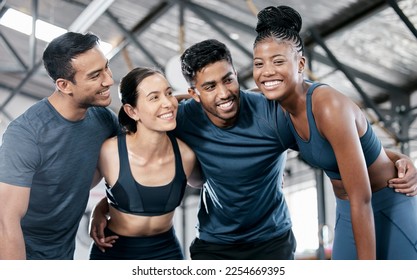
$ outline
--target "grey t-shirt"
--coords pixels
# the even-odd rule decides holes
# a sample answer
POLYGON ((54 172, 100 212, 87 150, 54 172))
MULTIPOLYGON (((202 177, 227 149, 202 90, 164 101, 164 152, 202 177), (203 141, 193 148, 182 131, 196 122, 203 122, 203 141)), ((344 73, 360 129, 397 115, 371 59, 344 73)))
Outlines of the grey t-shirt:
POLYGON ((31 188, 28 210, 21 223, 26 245, 27 259, 73 259, 77 229, 87 204, 94 172, 96 168, 100 149, 104 140, 117 133, 118 125, 116 115, 106 108, 93 107, 88 109, 84 120, 73 122, 64 119, 45 98, 34 105, 23 114, 10 123, 4 135, 0 151, 0 181, 12 185, 31 188))

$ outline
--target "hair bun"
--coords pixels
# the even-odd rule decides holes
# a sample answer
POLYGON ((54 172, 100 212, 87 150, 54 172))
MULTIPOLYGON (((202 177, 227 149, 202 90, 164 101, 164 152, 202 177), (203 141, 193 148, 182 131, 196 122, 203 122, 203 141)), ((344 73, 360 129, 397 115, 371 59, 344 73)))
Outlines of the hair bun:
POLYGON ((266 7, 259 12, 257 16, 258 18, 258 22, 256 28, 256 32, 259 33, 273 29, 290 29, 296 31, 297 33, 300 32, 302 24, 302 19, 300 15, 297 11, 292 8, 288 6, 283 5, 278 7, 272 6, 266 7))

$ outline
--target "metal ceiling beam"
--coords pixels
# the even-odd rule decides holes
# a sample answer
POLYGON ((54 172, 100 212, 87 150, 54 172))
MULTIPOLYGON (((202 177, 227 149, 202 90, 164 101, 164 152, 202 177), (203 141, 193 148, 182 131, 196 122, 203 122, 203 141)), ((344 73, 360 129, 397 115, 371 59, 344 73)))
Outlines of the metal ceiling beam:
POLYGON ((405 24, 416 38, 417 38, 417 30, 413 24, 403 12, 401 8, 399 6, 396 0, 386 0, 386 1, 394 10, 399 16, 400 18, 405 24))
MULTIPOLYGON (((336 33, 340 32, 349 27, 356 25, 360 22, 387 7, 386 0, 373 0, 368 6, 368 2, 364 5, 363 1, 359 1, 354 5, 342 10, 338 14, 326 21, 325 21, 318 25, 314 26, 314 27, 322 38, 326 39, 336 33), (341 14, 344 16, 339 16, 341 14), (345 16, 350 15, 352 16, 345 16)), ((313 45, 315 40, 311 36, 308 31, 302 34, 303 40, 306 47, 313 45)))
MULTIPOLYGON (((110 11, 106 11, 106 13, 113 22, 119 29, 124 35, 126 39, 130 41, 134 46, 141 50, 150 61, 156 66, 157 66, 163 70, 163 66, 156 60, 155 56, 153 56, 151 52, 150 52, 141 44, 139 42, 135 37, 133 33, 129 31, 119 22, 118 18, 113 15, 110 11)), ((115 55, 111 56, 114 57, 114 56, 115 55)))
POLYGON ((42 59, 40 59, 26 74, 26 75, 21 81, 12 91, 9 96, 3 103, 0 107, 0 111, 4 111, 4 109, 6 106, 20 90, 30 79, 38 70, 42 64, 42 59))
MULTIPOLYGON (((13 119, 13 117, 5 111, 4 110, 0 112, 1 114, 5 116, 8 121, 12 121, 13 119)), ((2 120, 1 119, 0 117, 0 124, 2 120)))
MULTIPOLYGON (((23 96, 27 97, 34 100, 35 101, 39 101, 39 100, 44 97, 41 97, 28 92, 24 91, 20 91, 19 93, 23 96)), ((15 88, 2 84, 0 84, 0 89, 2 89, 7 91, 11 91, 15 88)))
MULTIPOLYGON (((23 96, 34 100, 35 102, 41 99, 41 97, 37 96, 27 92, 23 91, 19 91, 19 94, 23 96)), ((13 91, 14 88, 9 86, 3 85, 5 84, 0 84, 0 88, 1 90, 10 91, 10 92, 13 91)), ((1 113, 2 114, 10 121, 12 121, 14 117, 13 117, 4 110, 2 110, 1 113)), ((1 118, 0 120, 1 122, 1 118)))
MULTIPOLYGON (((35 61, 34 52, 32 49, 37 45, 31 41, 35 40, 36 42, 36 38, 30 40, 31 42, 30 47, 31 47, 31 52, 33 52, 33 59, 32 68, 27 71, 26 75, 14 89, 13 89, 8 97, 0 106, 0 112, 4 112, 4 109, 7 105, 15 96, 26 83, 37 71, 42 64, 42 59, 37 62, 35 61)), ((32 12, 34 12, 33 10, 37 9, 37 4, 37 0, 32 1, 35 2, 32 6, 32 12)), ((32 36, 35 36, 36 26, 37 25, 33 24, 32 29, 32 36)), ((36 10, 35 15, 31 16, 33 17, 33 22, 36 22, 37 18, 37 12, 36 10)))
POLYGON ((112 4, 115 0, 93 0, 88 4, 78 16, 71 24, 68 29, 68 31, 81 33, 85 33, 93 24, 112 4))
MULTIPOLYGON (((21 66, 22 66, 23 70, 27 70, 28 68, 28 67, 23 60, 15 50, 15 49, 3 34, 0 30, 0 38, 6 48, 16 59, 21 66)), ((9 73, 10 69, 8 69, 4 71, 9 73)))
MULTIPOLYGON (((389 92, 394 92, 409 95, 412 93, 404 89, 393 84, 389 83, 384 80, 379 79, 374 76, 368 74, 360 71, 356 69, 341 63, 345 69, 346 69, 356 77, 366 82, 374 85, 382 89, 387 90, 383 94, 389 95, 389 92)), ((334 65, 329 58, 311 49, 311 60, 312 62, 316 61, 325 65, 329 66, 334 67, 334 65)), ((373 101, 377 103, 381 103, 387 101, 386 99, 379 100, 374 98, 373 101)))
POLYGON ((229 35, 212 20, 206 13, 208 9, 201 9, 200 6, 189 3, 188 3, 186 7, 186 8, 190 10, 200 17, 211 26, 220 34, 239 49, 250 58, 252 57, 252 51, 247 50, 245 47, 236 40, 231 39, 229 35))
POLYGON ((7 0, 2 0, 0 3, 0 17, 4 15, 2 14, 7 10, 5 9, 7 0))
MULTIPOLYGON (((167 12, 170 8, 176 4, 176 2, 168 1, 162 1, 157 5, 140 21, 129 31, 136 36, 140 35, 143 32, 154 22, 161 16, 167 12)), ((124 49, 128 46, 131 41, 129 37, 123 37, 121 41, 113 49, 107 56, 110 60, 117 55, 124 49)))
POLYGON ((209 17, 212 17, 217 21, 223 22, 228 24, 232 27, 245 32, 254 36, 255 39, 256 34, 255 30, 255 26, 249 25, 233 19, 224 15, 207 8, 195 3, 192 1, 184 0, 184 2, 187 8, 190 8, 197 9, 202 13, 203 13, 209 17))
POLYGON ((30 56, 31 66, 33 67, 36 63, 36 51, 37 47, 36 30, 36 22, 38 19, 38 0, 32 0, 31 3, 32 3, 31 7, 32 13, 32 32, 29 38, 29 44, 30 56))

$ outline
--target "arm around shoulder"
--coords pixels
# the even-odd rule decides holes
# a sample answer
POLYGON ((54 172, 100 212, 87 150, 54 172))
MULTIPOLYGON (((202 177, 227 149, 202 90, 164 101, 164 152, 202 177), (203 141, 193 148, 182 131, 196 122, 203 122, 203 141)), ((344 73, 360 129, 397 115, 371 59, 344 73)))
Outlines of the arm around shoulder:
POLYGON ((177 138, 177 142, 178 142, 181 153, 181 155, 183 163, 183 167, 187 177, 187 182, 188 186, 196 188, 201 188, 203 183, 202 176, 201 167, 199 163, 193 150, 184 142, 177 138))
POLYGON ((194 167, 194 168, 191 173, 187 180, 188 186, 195 188, 202 188, 204 182, 202 178, 202 173, 200 164, 198 160, 196 160, 194 167))

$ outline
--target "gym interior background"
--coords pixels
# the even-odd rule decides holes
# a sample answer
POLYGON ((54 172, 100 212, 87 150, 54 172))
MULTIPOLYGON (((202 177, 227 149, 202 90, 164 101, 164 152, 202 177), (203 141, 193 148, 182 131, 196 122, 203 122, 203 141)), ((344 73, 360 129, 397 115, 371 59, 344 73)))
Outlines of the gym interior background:
MULTIPOLYGON (((42 52, 48 41, 67 30, 81 32, 91 31, 102 39, 116 83, 112 90, 113 99, 111 107, 117 113, 121 105, 117 94, 118 80, 135 66, 156 66, 164 70, 176 92, 185 93, 186 85, 180 73, 178 57, 187 46, 205 39, 215 38, 226 43, 231 50, 242 88, 252 88, 252 46, 255 35, 256 13, 262 8, 272 5, 289 5, 298 10, 303 18, 302 35, 305 43, 308 62, 307 78, 330 84, 354 100, 365 112, 385 147, 405 153, 413 159, 417 159, 417 126, 415 122, 417 83, 417 0, 317 0, 313 2, 309 0, 169 0, 165 1, 129 0, 0 0, 0 137, 10 121, 25 111, 29 106, 52 93, 54 86, 44 71, 41 61, 42 52)), ((322 172, 312 168, 299 159, 297 152, 290 151, 287 160, 284 191, 290 209, 298 244, 297 259, 327 259, 331 251, 334 216, 334 196, 328 180, 322 172)), ((196 210, 199 190, 189 188, 182 206, 177 210, 175 218, 176 230, 187 254, 189 244, 195 235, 196 210)), ((88 217, 94 203, 104 195, 104 188, 102 184, 91 191, 91 199, 78 231, 76 259, 86 259, 91 240, 88 235, 88 217)))

